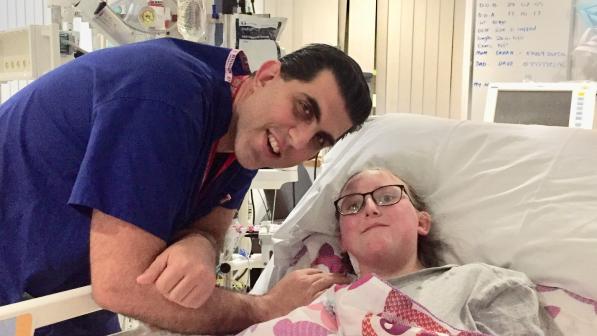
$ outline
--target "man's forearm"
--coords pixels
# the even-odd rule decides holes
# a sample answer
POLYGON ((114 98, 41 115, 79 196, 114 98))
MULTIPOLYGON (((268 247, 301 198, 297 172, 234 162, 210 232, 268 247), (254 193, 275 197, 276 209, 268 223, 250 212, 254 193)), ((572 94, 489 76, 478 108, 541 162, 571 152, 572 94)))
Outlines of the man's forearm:
MULTIPOLYGON (((177 270, 170 272, 162 267, 180 267, 180 259, 184 269, 189 261, 182 258, 167 259, 171 256, 163 253, 171 249, 181 247, 183 252, 189 252, 205 270, 205 276, 200 275, 192 277, 191 282, 210 292, 214 287, 214 255, 211 245, 203 238, 196 236, 190 236, 181 243, 191 244, 186 246, 174 245, 166 249, 165 242, 136 226, 96 210, 92 216, 90 239, 90 260, 93 297, 99 305, 109 310, 136 318, 159 327, 179 332, 207 333, 232 332, 269 317, 263 309, 271 305, 260 303, 269 297, 254 297, 215 289, 212 296, 198 309, 187 308, 169 300, 171 294, 175 294, 168 283, 177 280, 171 277, 177 274, 177 270), (143 276, 150 265, 158 267, 157 271, 162 279, 154 280, 151 273, 149 282, 137 281, 138 276, 143 276), (199 249, 187 251, 188 246, 199 249), (200 260, 202 255, 210 260, 200 260), (158 262, 159 257, 165 259, 158 262)), ((179 250, 171 251, 174 256, 180 256, 179 250)))
POLYGON ((251 325, 274 317, 267 311, 268 305, 264 296, 255 296, 237 293, 223 289, 216 288, 206 303, 197 309, 185 308, 164 298, 153 286, 137 286, 133 290, 119 294, 113 293, 110 297, 110 302, 103 302, 103 307, 137 319, 160 328, 182 333, 214 334, 238 332, 251 325))
POLYGON ((199 234, 209 240, 218 255, 222 250, 226 233, 232 222, 235 211, 230 209, 226 209, 221 207, 217 207, 207 216, 200 219, 187 228, 178 233, 178 240, 188 235, 199 234))
POLYGON ((179 234, 176 240, 178 241, 184 239, 194 236, 199 236, 203 238, 209 242, 214 251, 216 255, 216 260, 219 253, 221 253, 223 248, 223 237, 217 237, 210 232, 204 231, 200 229, 195 228, 193 229, 182 230, 179 234))

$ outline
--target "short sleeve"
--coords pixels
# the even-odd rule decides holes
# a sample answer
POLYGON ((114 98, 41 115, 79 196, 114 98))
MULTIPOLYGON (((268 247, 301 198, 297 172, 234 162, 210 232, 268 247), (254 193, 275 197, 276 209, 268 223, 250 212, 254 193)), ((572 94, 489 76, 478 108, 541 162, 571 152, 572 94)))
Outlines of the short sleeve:
POLYGON ((502 274, 493 281, 487 284, 469 301, 469 309, 479 331, 494 335, 545 335, 544 320, 542 316, 542 309, 537 295, 532 284, 521 277, 510 277, 506 274, 502 274))
POLYGON ((228 185, 225 192, 230 196, 230 201, 222 203, 222 206, 228 209, 238 209, 240 206, 250 186, 253 179, 257 172, 256 170, 249 170, 241 167, 237 173, 234 176, 228 185))
POLYGON ((172 236, 177 216, 181 213, 196 181, 195 172, 198 160, 210 143, 202 143, 200 139, 204 138, 201 115, 191 116, 164 103, 145 99, 118 98, 99 105, 93 110, 91 133, 83 160, 70 195, 69 204, 99 210, 137 226, 153 234, 166 241, 172 236))
POLYGON ((198 205, 194 207, 192 218, 195 220, 206 215, 218 205, 227 209, 238 209, 242 202, 254 176, 256 171, 244 169, 236 160, 222 175, 218 177, 214 183, 210 185, 207 191, 204 191, 201 195, 197 195, 198 199, 193 203, 198 205))

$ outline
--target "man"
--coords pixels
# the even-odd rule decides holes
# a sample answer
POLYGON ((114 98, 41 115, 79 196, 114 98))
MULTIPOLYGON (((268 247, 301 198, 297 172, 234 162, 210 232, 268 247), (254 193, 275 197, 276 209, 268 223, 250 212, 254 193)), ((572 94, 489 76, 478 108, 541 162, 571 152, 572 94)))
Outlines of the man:
MULTIPOLYGON (((330 145, 367 119, 371 106, 368 89, 359 66, 345 54, 329 46, 314 45, 263 65, 251 76, 241 53, 175 39, 161 39, 93 52, 67 64, 34 81, 0 107, 0 187, 0 305, 20 301, 25 294, 35 297, 91 284, 95 301, 105 309, 134 317, 154 325, 179 332, 206 333, 231 332, 284 313, 312 299, 319 291, 342 279, 308 270, 290 275, 267 295, 256 297, 215 289, 214 262, 220 243, 258 167, 289 167, 315 155, 320 148, 330 145)), ((118 330, 114 313, 102 312, 38 332, 50 335, 101 335, 118 330)))

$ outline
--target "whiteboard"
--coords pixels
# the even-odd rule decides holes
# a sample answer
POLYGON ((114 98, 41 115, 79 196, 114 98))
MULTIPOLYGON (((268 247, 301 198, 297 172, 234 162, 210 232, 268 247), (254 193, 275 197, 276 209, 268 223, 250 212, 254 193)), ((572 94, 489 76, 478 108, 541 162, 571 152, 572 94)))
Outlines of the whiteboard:
POLYGON ((477 0, 475 14, 475 22, 471 90, 470 120, 482 121, 487 88, 490 82, 511 82, 534 81, 543 82, 564 81, 569 79, 569 48, 573 26, 573 0, 477 0))

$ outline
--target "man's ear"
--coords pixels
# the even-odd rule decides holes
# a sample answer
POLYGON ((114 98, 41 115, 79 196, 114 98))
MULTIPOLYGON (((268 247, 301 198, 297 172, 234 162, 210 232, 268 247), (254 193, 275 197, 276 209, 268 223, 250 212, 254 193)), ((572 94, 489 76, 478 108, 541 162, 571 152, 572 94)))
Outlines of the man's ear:
POLYGON ((275 78, 280 75, 281 67, 281 63, 277 60, 269 60, 262 64, 260 68, 257 71, 255 75, 255 81, 257 86, 262 86, 268 81, 275 78))
POLYGON ((429 232, 431 228, 431 217, 429 213, 425 211, 418 211, 418 227, 417 231, 419 235, 426 236, 429 232))

